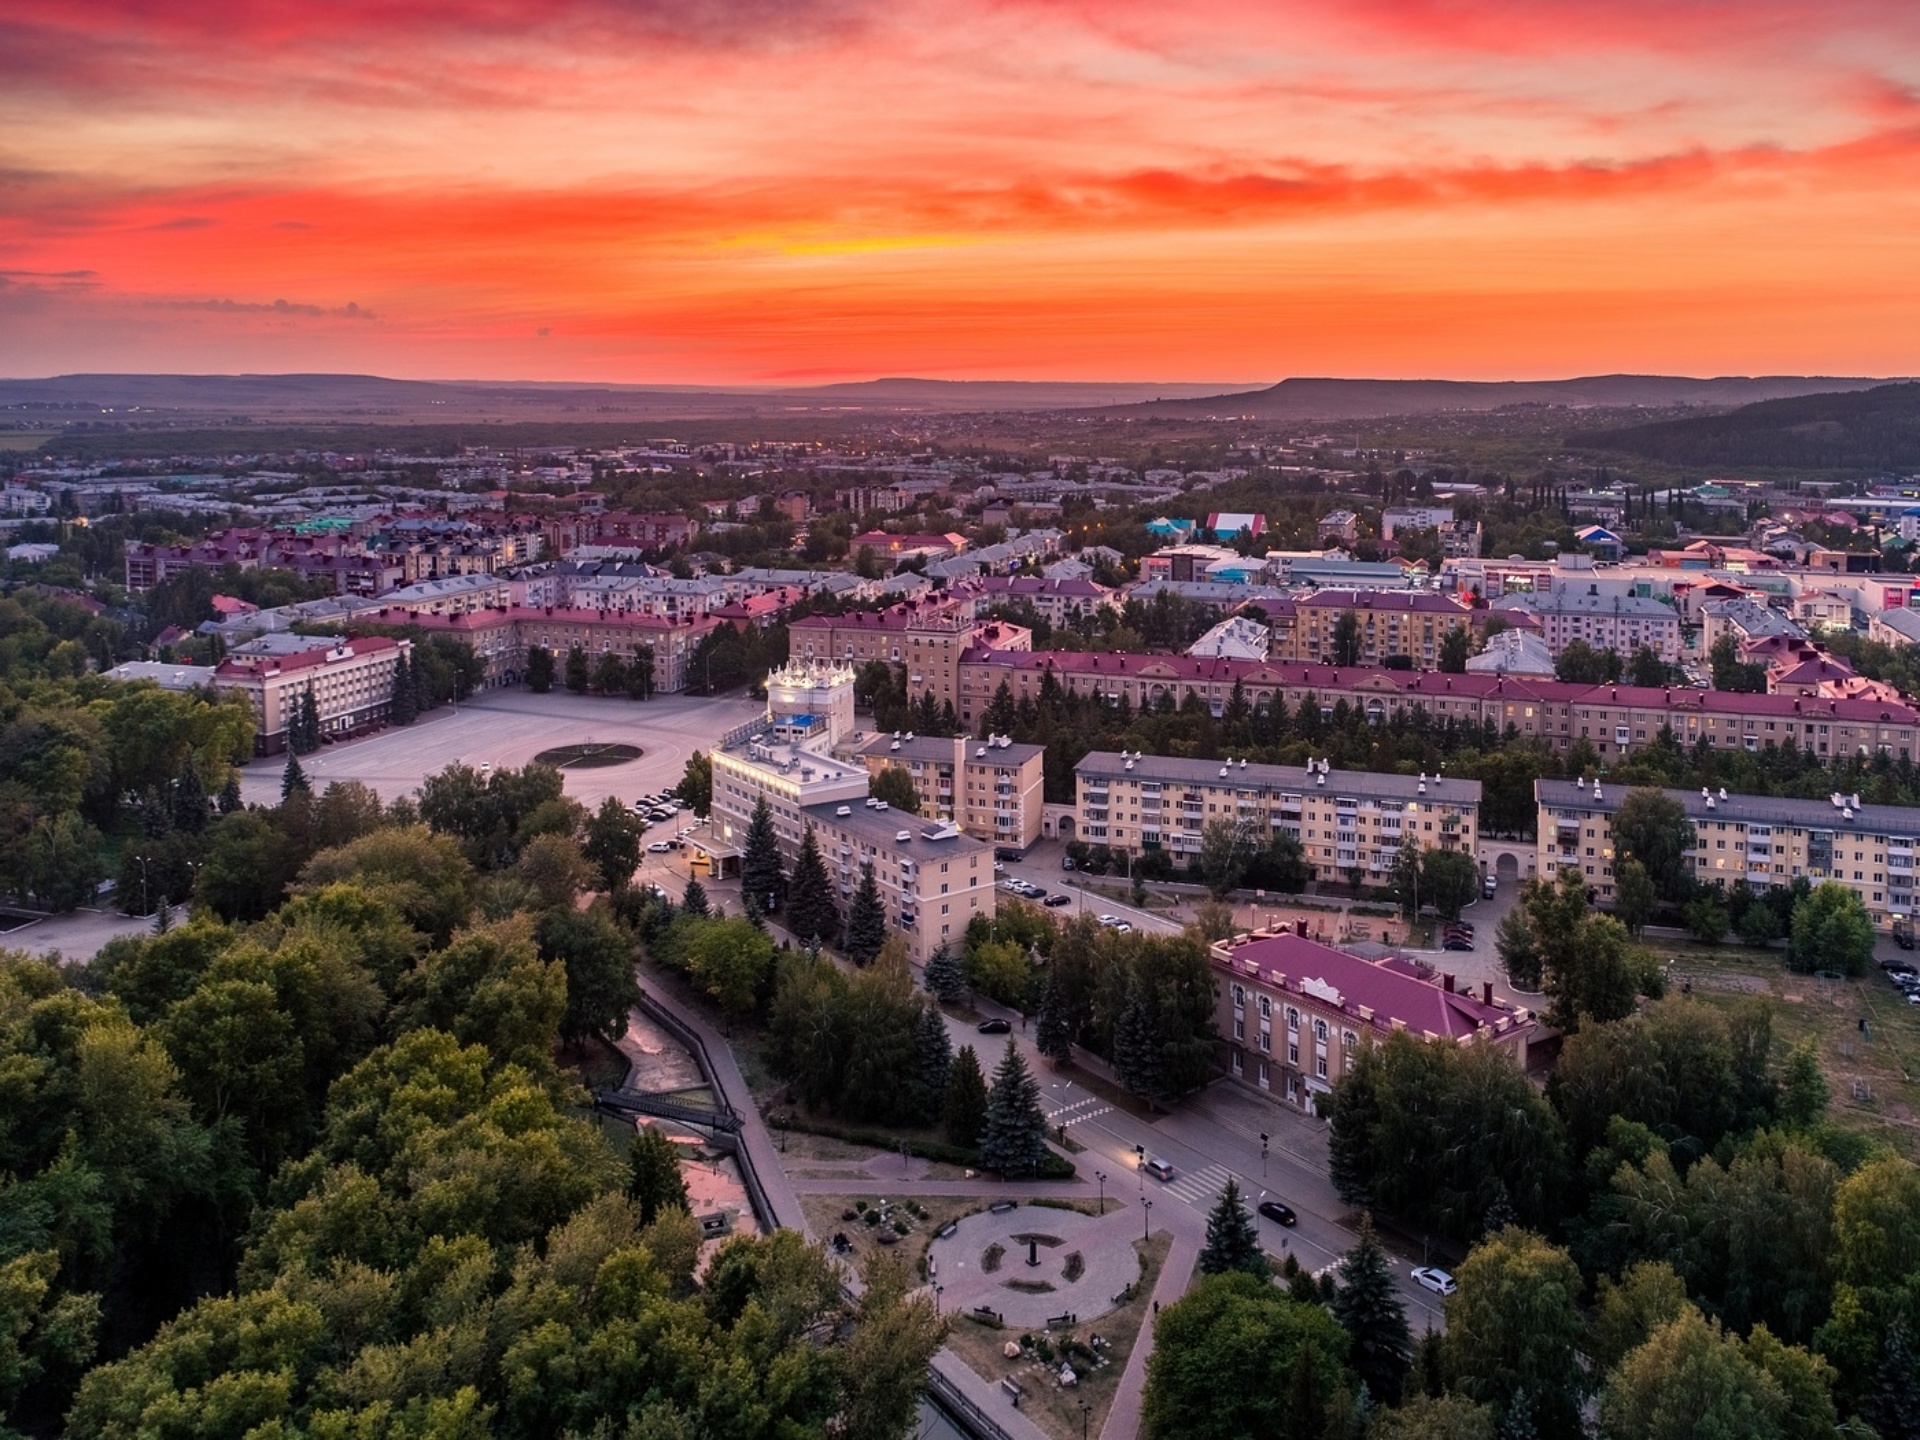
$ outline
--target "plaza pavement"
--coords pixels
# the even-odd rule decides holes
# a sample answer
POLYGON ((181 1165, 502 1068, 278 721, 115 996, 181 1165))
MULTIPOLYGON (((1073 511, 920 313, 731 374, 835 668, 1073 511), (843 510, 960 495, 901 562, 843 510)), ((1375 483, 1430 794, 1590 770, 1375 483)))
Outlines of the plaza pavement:
MULTIPOLYGON (((635 744, 644 752, 639 760, 605 768, 565 770, 566 793, 592 810, 609 794, 624 800, 677 785, 693 751, 710 751, 721 735, 765 712, 762 704, 735 697, 668 696, 640 702, 620 697, 579 696, 562 690, 540 696, 520 687, 484 691, 467 701, 430 712, 410 726, 390 728, 366 739, 327 746, 300 761, 315 792, 336 781, 358 780, 370 786, 387 802, 416 791, 424 779, 456 762, 518 769, 552 746, 590 741, 635 744)), ((285 757, 255 759, 242 769, 242 797, 249 804, 278 804, 285 757)))

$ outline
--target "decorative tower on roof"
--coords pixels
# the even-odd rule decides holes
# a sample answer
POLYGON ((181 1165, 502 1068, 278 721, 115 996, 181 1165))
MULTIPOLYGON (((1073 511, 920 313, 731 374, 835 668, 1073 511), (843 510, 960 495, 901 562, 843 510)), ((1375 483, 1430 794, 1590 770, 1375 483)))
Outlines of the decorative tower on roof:
POLYGON ((825 750, 854 729, 853 668, 830 661, 794 660, 772 671, 767 678, 767 717, 779 740, 825 750))

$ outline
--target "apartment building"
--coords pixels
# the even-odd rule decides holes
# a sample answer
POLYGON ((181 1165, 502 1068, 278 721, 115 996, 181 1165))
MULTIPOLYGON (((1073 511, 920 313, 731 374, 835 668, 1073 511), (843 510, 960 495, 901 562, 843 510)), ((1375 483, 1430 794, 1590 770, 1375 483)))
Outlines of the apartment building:
MULTIPOLYGON (((1841 883, 1855 892, 1879 926, 1915 913, 1915 855, 1920 842, 1920 810, 1902 806, 1862 805, 1857 795, 1833 795, 1824 801, 1733 795, 1722 791, 1663 791, 1684 807, 1697 835, 1687 858, 1699 882, 1729 886, 1742 879, 1755 890, 1790 884, 1797 878, 1841 883)), ((1566 867, 1578 870, 1596 890, 1600 903, 1611 904, 1614 894, 1612 821, 1633 788, 1613 784, 1539 780, 1534 783, 1539 810, 1537 873, 1547 877, 1566 867)))
POLYGON ((284 644, 256 653, 230 655, 213 669, 212 684, 218 690, 244 693, 253 706, 256 723, 255 754, 263 756, 280 755, 287 747, 287 732, 305 693, 312 692, 323 736, 345 736, 386 721, 390 711, 395 674, 401 657, 410 653, 410 642, 384 637, 361 637, 288 652, 284 644))
POLYGON ((1297 767, 1093 751, 1076 765, 1075 833, 1080 840, 1133 854, 1162 849, 1184 865, 1197 858, 1206 826, 1224 819, 1244 828, 1262 848, 1281 831, 1298 839, 1317 877, 1332 880, 1359 871, 1378 885, 1390 871, 1404 842, 1475 854, 1481 786, 1478 781, 1330 770, 1326 760, 1297 767))
POLYGON ((910 816, 868 798, 869 772, 864 764, 835 759, 831 749, 846 737, 852 711, 853 668, 843 664, 793 662, 769 675, 766 718, 722 739, 712 751, 713 797, 709 837, 697 845, 717 874, 737 871, 756 802, 766 798, 784 860, 790 869, 810 828, 838 894, 843 916, 851 905, 864 865, 871 863, 885 904, 888 929, 907 938, 914 962, 923 964, 941 943, 957 949, 973 916, 995 913, 991 846, 963 833, 957 822, 910 816))
POLYGON ((1030 650, 1031 631, 1003 622, 976 623, 971 594, 927 600, 910 600, 878 612, 803 617, 790 625, 790 655, 799 660, 835 660, 857 669, 875 660, 905 667, 910 698, 931 692, 937 705, 958 702, 957 674, 961 656, 970 648, 1030 650))
POLYGON ((1759 751, 1790 742, 1820 757, 1885 755, 1894 759, 1920 757, 1920 712, 1899 701, 1745 694, 1698 689, 1576 684, 1496 674, 1454 674, 1162 655, 1130 655, 1056 651, 1000 651, 981 646, 967 651, 958 667, 960 723, 974 726, 1002 683, 1014 700, 1037 700, 1046 684, 1134 707, 1184 703, 1189 694, 1220 716, 1237 683, 1256 712, 1283 700, 1290 713, 1311 702, 1329 719, 1340 701, 1378 723, 1397 713, 1423 713, 1429 722, 1479 725, 1497 736, 1542 739, 1564 751, 1584 739, 1603 760, 1628 753, 1670 729, 1677 743, 1759 751))
POLYGON ((1470 627, 1473 613, 1467 605, 1449 596, 1401 591, 1322 590, 1296 600, 1290 652, 1278 658, 1312 662, 1328 661, 1334 656, 1334 632, 1344 614, 1353 613, 1360 632, 1359 664, 1379 665, 1392 656, 1410 657, 1417 669, 1433 670, 1438 664, 1441 644, 1448 633, 1470 627))
POLYGON ((1679 613, 1671 603, 1647 596, 1599 594, 1597 585, 1589 585, 1586 593, 1557 592, 1529 595, 1509 595, 1502 603, 1503 608, 1518 610, 1538 622, 1542 637, 1556 656, 1577 639, 1597 650, 1617 650, 1624 658, 1649 645, 1667 664, 1677 663, 1681 656, 1681 625, 1679 613))
POLYGON ((1056 628, 1116 607, 1115 595, 1112 589, 1089 579, 1054 579, 1026 576, 984 576, 968 583, 982 606, 1024 603, 1032 606, 1035 613, 1056 628))
POLYGON ((908 775, 914 784, 921 815, 957 822, 965 834, 996 844, 1024 849, 1040 838, 1042 823, 1044 746, 1016 743, 1004 736, 977 739, 882 734, 866 742, 858 752, 872 776, 892 767, 908 775))
POLYGON ((552 651, 559 667, 576 644, 593 660, 611 652, 629 663, 649 649, 653 655, 655 692, 662 694, 681 693, 691 682, 691 661, 702 639, 725 622, 715 617, 677 622, 644 614, 549 607, 510 606, 449 614, 417 613, 399 609, 367 610, 354 617, 357 622, 387 626, 414 626, 429 634, 440 634, 469 643, 486 666, 484 683, 489 686, 518 684, 524 679, 528 652, 535 645, 552 651))
POLYGON ((1456 986, 1452 974, 1432 975, 1399 956, 1369 961, 1283 930, 1239 935, 1211 947, 1223 1068, 1231 1079, 1279 1102, 1315 1114, 1362 1049, 1403 1031, 1430 1043, 1496 1046, 1524 1070, 1539 1024, 1530 1010, 1495 1000, 1489 983, 1476 992, 1456 986))
POLYGON ((123 562, 125 587, 131 591, 144 591, 198 564, 216 571, 231 563, 241 570, 255 569, 261 564, 259 538, 253 534, 243 538, 211 537, 201 541, 178 545, 130 541, 124 547, 123 562))

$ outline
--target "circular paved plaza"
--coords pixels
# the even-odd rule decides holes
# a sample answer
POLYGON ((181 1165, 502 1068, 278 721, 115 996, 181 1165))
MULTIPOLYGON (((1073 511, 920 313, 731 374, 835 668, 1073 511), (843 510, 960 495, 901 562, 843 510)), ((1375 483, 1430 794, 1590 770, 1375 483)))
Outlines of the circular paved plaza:
POLYGON ((1070 1314, 1083 1323, 1114 1308, 1140 1276, 1140 1262, 1132 1243, 1140 1222, 1124 1208, 1101 1219, 1070 1210, 1024 1205, 999 1213, 987 1212, 960 1219, 953 1235, 933 1241, 929 1254, 935 1268, 933 1279, 942 1286, 944 1310, 992 1309, 1012 1328, 1038 1328, 1051 1318, 1070 1314))

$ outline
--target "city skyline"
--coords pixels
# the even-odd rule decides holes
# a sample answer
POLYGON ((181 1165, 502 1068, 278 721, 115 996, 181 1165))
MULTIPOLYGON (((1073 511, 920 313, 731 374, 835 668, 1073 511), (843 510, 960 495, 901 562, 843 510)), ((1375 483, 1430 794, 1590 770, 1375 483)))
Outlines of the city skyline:
POLYGON ((1226 389, 1301 374, 1531 378, 1604 372, 1906 374, 1916 372, 1912 169, 1920 147, 1920 15, 1893 3, 1451 4, 1357 0, 1317 7, 1005 4, 726 1, 691 7, 570 0, 316 6, 261 0, 192 7, 113 0, 91 7, 23 0, 0 24, 0 373, 346 370, 421 377, 779 385, 906 374, 951 378, 1214 381, 1226 389))

